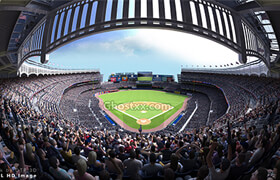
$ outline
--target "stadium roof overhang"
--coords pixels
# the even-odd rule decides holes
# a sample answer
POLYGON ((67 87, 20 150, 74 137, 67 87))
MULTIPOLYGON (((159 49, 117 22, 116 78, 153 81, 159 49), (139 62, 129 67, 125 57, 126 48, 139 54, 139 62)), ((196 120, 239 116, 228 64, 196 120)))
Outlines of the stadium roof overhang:
POLYGON ((235 10, 244 16, 247 16, 247 19, 251 19, 253 24, 257 30, 261 33, 269 40, 271 53, 271 63, 270 70, 273 72, 280 72, 279 48, 280 36, 280 25, 279 21, 280 13, 280 0, 258 0, 254 1, 250 0, 237 0, 240 4, 234 7, 235 10))
POLYGON ((0 0, 0 77, 13 77, 17 75, 18 65, 18 50, 23 41, 29 33, 42 18, 50 11, 58 5, 61 5, 70 1, 63 1, 54 2, 46 0, 0 0))
MULTIPOLYGON (((96 11, 96 21, 94 25, 91 24, 91 12, 87 12, 84 29, 81 30, 82 9, 88 4, 87 9, 93 8, 94 4, 94 0, 86 0, 82 1, 78 0, 71 1, 67 0, 54 1, 42 0, 0 0, 0 75, 14 75, 20 63, 25 59, 32 56, 41 56, 42 62, 46 62, 46 54, 51 51, 64 44, 87 35, 117 28, 132 28, 141 26, 177 29, 178 30, 183 30, 209 38, 240 52, 245 62, 248 55, 255 55, 264 58, 268 66, 272 65, 277 71, 280 63, 279 60, 280 23, 277 22, 280 15, 280 4, 279 0, 234 0, 230 1, 218 0, 207 1, 195 0, 185 0, 179 2, 182 9, 181 21, 177 10, 179 1, 175 0, 169 1, 170 15, 166 14, 166 9, 159 10, 158 18, 155 21, 155 13, 152 12, 153 6, 149 0, 148 0, 146 17, 142 19, 141 5, 140 0, 135 0, 135 10, 133 19, 124 19, 129 17, 129 7, 126 0, 123 6, 122 19, 118 19, 118 0, 112 3, 111 15, 108 22, 105 22, 107 7, 106 1, 99 1, 96 11), (203 21, 200 9, 202 5, 208 13, 209 7, 213 9, 213 16, 216 21, 220 18, 224 31, 219 33, 218 27, 219 23, 214 21, 216 28, 216 32, 211 31, 211 21, 209 14, 205 13, 207 26, 203 21), (61 33, 58 26, 54 25, 54 20, 59 21, 61 18, 62 26, 75 21, 74 12, 77 6, 81 7, 76 18, 77 23, 74 32, 69 33, 65 33, 64 28, 61 33), (236 32, 236 39, 234 42, 232 28, 229 28, 229 32, 226 32, 226 23, 230 24, 230 18, 228 14, 232 15, 235 21, 239 21, 241 17, 243 25, 241 25, 235 29, 245 29, 246 33, 236 32), (254 39, 259 46, 248 48, 245 42, 241 40, 247 35, 251 37, 253 33, 256 38, 254 39), (189 1, 194 2, 197 15, 197 22, 194 24, 191 17, 189 1), (218 17, 214 11, 216 8, 222 15, 224 12, 228 15, 218 17), (38 49, 35 49, 30 43, 34 38, 38 49), (70 9, 73 9, 68 21, 66 19, 70 9), (60 34, 66 35, 63 38, 60 34), (248 50, 241 52, 242 49, 248 50), (64 11, 63 19, 61 17, 64 11), (171 16, 169 20, 167 16, 171 16), (228 22, 224 19, 228 18, 228 22), (261 48, 263 44, 265 47, 261 48)), ((167 7, 166 1, 159 1, 158 7, 167 7)))

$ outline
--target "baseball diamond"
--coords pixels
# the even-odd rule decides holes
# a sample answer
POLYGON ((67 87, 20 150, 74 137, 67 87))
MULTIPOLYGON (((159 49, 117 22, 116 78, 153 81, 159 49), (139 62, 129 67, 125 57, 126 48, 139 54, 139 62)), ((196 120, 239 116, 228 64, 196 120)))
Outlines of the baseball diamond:
POLYGON ((136 119, 138 124, 145 125, 150 124, 152 119, 159 116, 172 109, 173 107, 167 104, 152 102, 131 102, 133 103, 129 103, 121 104, 115 107, 114 108, 119 111, 135 119, 136 119))
POLYGON ((184 95, 169 93, 161 91, 151 90, 126 90, 117 92, 99 95, 98 98, 101 102, 100 107, 108 113, 111 118, 122 127, 132 131, 136 131, 141 124, 144 131, 149 131, 155 128, 159 128, 161 129, 165 127, 172 122, 183 109, 183 105, 186 104, 188 97, 184 95))

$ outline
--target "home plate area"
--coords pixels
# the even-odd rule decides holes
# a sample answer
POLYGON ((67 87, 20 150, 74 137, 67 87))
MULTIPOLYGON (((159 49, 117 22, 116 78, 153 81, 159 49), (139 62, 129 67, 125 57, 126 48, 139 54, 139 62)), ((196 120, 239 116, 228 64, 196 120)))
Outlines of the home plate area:
POLYGON ((151 120, 165 113, 173 108, 173 107, 167 104, 160 103, 154 102, 132 102, 128 103, 120 104, 114 107, 115 109, 132 118, 135 119, 138 124, 143 125, 147 125, 151 123, 151 120))
POLYGON ((151 120, 149 119, 138 119, 137 122, 138 124, 143 125, 147 125, 151 123, 151 120))

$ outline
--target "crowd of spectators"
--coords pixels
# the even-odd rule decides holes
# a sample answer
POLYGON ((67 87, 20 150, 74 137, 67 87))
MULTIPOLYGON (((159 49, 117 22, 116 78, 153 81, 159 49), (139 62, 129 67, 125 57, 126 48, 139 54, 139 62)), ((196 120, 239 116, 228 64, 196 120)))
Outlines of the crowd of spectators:
MULTIPOLYGON (((118 131, 118 126, 110 129, 110 124, 99 118, 103 126, 94 128, 90 125, 96 117, 102 117, 102 113, 98 107, 98 101, 93 95, 89 106, 85 106, 83 102, 89 103, 87 98, 92 92, 85 87, 77 89, 79 96, 66 95, 67 99, 73 99, 78 106, 78 112, 87 107, 93 107, 93 112, 96 116, 90 121, 81 123, 65 118, 56 112, 51 112, 37 109, 32 107, 28 97, 24 98, 14 94, 8 82, 1 88, 0 103, 0 132, 1 138, 0 157, 1 177, 8 179, 11 174, 15 175, 17 179, 33 179, 127 179, 216 179, 256 179, 260 180, 271 179, 280 179, 280 163, 279 159, 280 155, 279 143, 280 131, 279 121, 280 113, 279 81, 267 79, 250 78, 256 83, 254 85, 263 90, 256 90, 253 85, 246 85, 233 80, 237 77, 228 76, 233 86, 234 83, 247 89, 246 91, 254 94, 258 103, 246 113, 237 116, 232 112, 215 121, 213 125, 205 126, 199 123, 191 123, 191 127, 179 132, 167 130, 146 134, 129 132, 124 130, 118 131), (267 87, 259 85, 263 82, 267 87), (7 92, 6 88, 10 88, 7 92)), ((206 102, 206 109, 201 108, 204 112, 208 109, 211 99, 204 96, 197 100, 202 103, 206 102)), ((85 114, 93 113, 89 110, 84 110, 85 114)), ((200 121, 199 116, 195 116, 195 121, 200 121)), ((240 82, 244 82, 243 77, 239 77, 240 82)), ((65 101, 65 106, 72 101, 65 101)), ((87 118, 80 115, 79 119, 87 118)), ((235 92, 239 89, 235 87, 235 92)))
POLYGON ((225 96, 230 106, 229 112, 218 120, 222 122, 229 117, 240 120, 245 119, 240 116, 245 116, 250 110, 259 107, 264 107, 271 103, 275 102, 279 97, 280 91, 279 86, 280 88, 280 81, 276 79, 272 78, 259 77, 251 76, 227 75, 221 74, 197 73, 190 73, 186 72, 182 74, 182 80, 187 81, 193 81, 193 80, 205 82, 210 83, 217 86, 222 88, 225 96))
MULTIPOLYGON (((77 86, 79 87, 74 87, 66 91, 61 99, 60 104, 60 109, 64 116, 66 118, 71 121, 76 122, 80 121, 79 120, 79 115, 81 114, 85 114, 85 112, 78 111, 78 103, 79 105, 81 104, 86 106, 87 108, 88 104, 88 99, 85 99, 81 100, 80 98, 82 93, 87 90, 93 88, 93 85, 91 84, 87 84, 89 85, 77 86)), ((90 95, 89 96, 86 98, 90 98, 90 95)), ((82 107, 81 110, 84 110, 82 107)), ((92 93, 90 94, 92 95, 94 94, 92 93)))
MULTIPOLYGON (((257 164, 275 149, 279 144, 280 127, 265 126, 260 130, 253 126, 232 128, 229 121, 226 128, 220 128, 216 129, 207 127, 196 128, 192 131, 185 131, 176 135, 167 133, 138 134, 126 132, 119 132, 111 133, 107 130, 88 128, 84 126, 78 126, 70 121, 57 119, 56 117, 33 117, 39 122, 35 127, 13 115, 14 114, 18 115, 18 111, 11 106, 11 102, 1 97, 1 138, 5 147, 1 148, 1 168, 7 170, 5 176, 9 173, 24 174, 29 177, 35 176, 39 179, 132 179, 167 178, 171 179, 180 178, 192 179, 192 176, 198 179, 236 179, 257 164), (219 166, 220 170, 214 168, 219 166)), ((276 176, 279 164, 278 161, 274 162, 275 158, 270 157, 269 168, 277 168, 270 174, 276 176)), ((251 176, 261 176, 259 174, 268 174, 268 170, 259 167, 251 176)))
POLYGON ((204 94, 200 93, 193 93, 192 98, 194 98, 196 101, 198 108, 197 106, 197 110, 194 114, 192 118, 188 124, 187 123, 186 129, 189 130, 194 129, 192 128, 202 127, 206 125, 210 118, 209 115, 210 115, 209 112, 211 104, 211 102, 208 96, 204 94))
POLYGON ((84 81, 91 81, 94 77, 99 76, 99 73, 84 73, 80 74, 65 75, 53 76, 48 76, 28 77, 5 79, 1 80, 0 89, 1 94, 3 94, 6 98, 11 99, 16 102, 23 104, 28 107, 32 107, 40 112, 49 113, 55 112, 60 113, 58 109, 60 101, 65 89, 66 89, 73 84, 84 81))
MULTIPOLYGON (((210 113, 209 121, 212 122, 226 113, 227 109, 228 109, 228 105, 226 101, 225 97, 222 91, 217 88, 213 86, 189 82, 191 83, 182 83, 181 87, 183 92, 185 91, 193 93, 194 92, 198 92, 203 93, 199 96, 207 95, 210 101, 210 107, 207 112, 209 112, 210 108, 212 111, 211 115, 210 113)), ((207 108, 207 106, 209 104, 205 104, 207 108)))

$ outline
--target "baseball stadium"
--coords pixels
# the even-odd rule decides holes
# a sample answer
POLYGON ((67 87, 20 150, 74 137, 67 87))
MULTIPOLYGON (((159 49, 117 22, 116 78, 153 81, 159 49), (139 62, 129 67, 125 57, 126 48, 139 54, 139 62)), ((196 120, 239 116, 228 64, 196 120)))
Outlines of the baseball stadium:
POLYGON ((276 0, 0 0, 0 179, 77 180, 244 180, 280 180, 280 175, 280 22, 280 2, 276 0))

